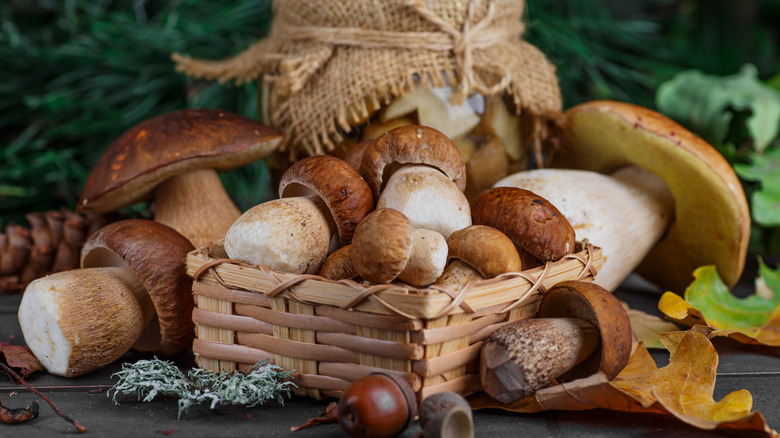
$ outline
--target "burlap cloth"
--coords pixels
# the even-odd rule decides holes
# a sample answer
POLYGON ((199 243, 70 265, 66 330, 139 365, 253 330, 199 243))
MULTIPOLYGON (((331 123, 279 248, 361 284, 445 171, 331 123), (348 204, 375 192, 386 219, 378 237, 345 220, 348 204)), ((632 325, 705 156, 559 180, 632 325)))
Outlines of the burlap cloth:
POLYGON ((217 61, 197 60, 176 53, 172 55, 178 70, 195 77, 240 83, 260 78, 268 84, 270 123, 286 135, 281 150, 287 150, 292 158, 301 153, 312 155, 330 152, 359 123, 376 110, 412 89, 417 80, 428 86, 452 86, 456 103, 474 92, 487 96, 502 93, 509 97, 517 114, 532 122, 534 149, 549 135, 543 118, 561 112, 562 102, 554 67, 539 50, 521 39, 524 28, 522 20, 525 4, 522 0, 274 0, 271 34, 232 58, 217 61))

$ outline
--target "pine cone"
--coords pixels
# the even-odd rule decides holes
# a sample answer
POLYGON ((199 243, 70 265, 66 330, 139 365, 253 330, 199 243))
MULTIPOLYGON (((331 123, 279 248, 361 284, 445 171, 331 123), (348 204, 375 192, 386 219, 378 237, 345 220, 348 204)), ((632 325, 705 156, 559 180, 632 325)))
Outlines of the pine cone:
POLYGON ((35 212, 25 215, 30 228, 14 224, 8 224, 0 235, 0 292, 15 292, 22 291, 30 281, 48 274, 78 267, 81 248, 88 237, 107 223, 106 217, 90 214, 80 214, 65 210, 58 211, 35 212))

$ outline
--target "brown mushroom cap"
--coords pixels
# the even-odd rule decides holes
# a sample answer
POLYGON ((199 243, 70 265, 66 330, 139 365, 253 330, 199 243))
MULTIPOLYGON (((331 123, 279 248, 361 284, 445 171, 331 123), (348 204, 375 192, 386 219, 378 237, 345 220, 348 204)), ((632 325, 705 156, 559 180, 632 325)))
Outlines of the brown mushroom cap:
POLYGON ((313 194, 321 198, 329 210, 337 228, 342 245, 350 244, 356 226, 373 209, 374 203, 370 188, 357 171, 344 161, 329 155, 320 155, 305 158, 293 164, 282 176, 279 187, 279 193, 282 198, 305 196, 313 194))
POLYGON ((594 101, 575 106, 565 113, 568 125, 562 148, 554 156, 553 166, 590 170, 608 174, 624 166, 633 165, 646 169, 663 179, 671 191, 675 202, 675 219, 666 234, 645 259, 638 269, 639 273, 649 280, 666 289, 681 291, 692 281, 692 271, 703 265, 714 264, 725 283, 732 286, 738 281, 744 267, 750 230, 749 208, 739 180, 728 163, 717 150, 672 120, 652 110, 629 104, 610 101, 594 101))
POLYGON ((478 270, 484 278, 491 278, 506 272, 515 272, 521 270, 521 260, 513 242, 503 233, 495 228, 483 225, 472 225, 451 234, 447 241, 450 259, 459 259, 478 270))
POLYGON ((183 236, 168 226, 152 221, 140 219, 130 219, 112 223, 100 229, 88 239, 82 250, 81 261, 81 268, 113 266, 126 266, 132 271, 147 290, 156 309, 159 331, 144 334, 135 345, 137 350, 153 352, 163 356, 173 356, 191 347, 194 334, 192 315, 194 304, 192 297, 192 280, 186 273, 184 262, 188 252, 194 250, 194 246, 183 236))
POLYGON ((215 169, 219 171, 226 171, 245 165, 262 158, 275 149, 281 141, 281 134, 256 121, 232 112, 212 109, 188 109, 169 113, 142 122, 128 130, 110 145, 89 176, 83 188, 78 207, 79 211, 101 213, 113 211, 148 197, 156 186, 174 175, 197 169, 215 169))
POLYGON ((542 318, 572 318, 587 321, 597 327, 601 341, 595 353, 557 379, 566 381, 588 376, 600 371, 610 380, 619 374, 627 364, 631 353, 632 341, 630 320, 624 308, 616 297, 599 285, 580 281, 564 281, 551 288, 542 298, 537 317, 542 318))
POLYGON ((416 125, 406 125, 387 131, 366 147, 360 167, 360 173, 372 189, 374 199, 378 199, 383 185, 387 178, 386 172, 393 170, 393 162, 398 165, 407 164, 424 164, 438 169, 454 182, 462 192, 465 188, 466 182, 465 164, 459 151, 449 138, 440 132, 432 128, 416 125))
POLYGON ((575 231, 564 216, 547 200, 527 190, 511 187, 496 187, 483 191, 474 201, 472 207, 473 222, 477 225, 486 225, 497 229, 502 232, 521 248, 543 261, 554 261, 573 251, 575 246, 575 231))
POLYGON ((391 209, 377 209, 367 215, 362 222, 358 225, 353 237, 350 257, 356 273, 365 280, 377 283, 389 283, 397 277, 404 269, 411 254, 413 246, 413 228, 408 218, 399 211, 391 209))
POLYGON ((353 267, 350 256, 351 252, 351 245, 346 245, 331 253, 325 260, 321 266, 318 275, 331 280, 351 279, 358 276, 353 267))

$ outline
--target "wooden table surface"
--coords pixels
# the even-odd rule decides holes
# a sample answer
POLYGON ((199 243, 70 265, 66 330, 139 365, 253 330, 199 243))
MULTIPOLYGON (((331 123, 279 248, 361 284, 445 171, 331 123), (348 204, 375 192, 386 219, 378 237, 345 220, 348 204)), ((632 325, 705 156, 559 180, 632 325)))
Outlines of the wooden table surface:
MULTIPOLYGON (((274 402, 253 408, 229 406, 211 410, 206 406, 195 407, 178 420, 176 399, 159 399, 149 403, 137 401, 134 397, 119 397, 121 403, 116 406, 106 394, 117 380, 112 374, 120 369, 122 360, 134 361, 140 358, 129 354, 104 370, 74 379, 69 379, 38 373, 29 378, 30 383, 57 404, 62 411, 71 416, 88 429, 88 436, 101 437, 147 436, 218 437, 261 437, 269 436, 318 437, 343 436, 338 424, 325 424, 290 433, 290 428, 300 424, 324 410, 330 400, 316 400, 299 396, 286 401, 283 406, 274 402)), ((630 414, 604 410, 576 412, 548 412, 530 415, 510 413, 498 410, 482 410, 474 413, 476 436, 580 437, 585 436, 614 437, 699 437, 734 436, 716 431, 704 431, 687 426, 672 417, 653 414, 630 414)), ((714 399, 718 400, 732 391, 746 388, 753 395, 753 409, 761 412, 772 429, 780 430, 780 348, 759 348, 740 345, 728 340, 714 342, 720 356, 714 399)), ((4 374, 0 376, 0 400, 8 407, 23 407, 36 400, 41 406, 39 417, 27 423, 12 426, 0 424, 0 437, 49 437, 77 435, 74 427, 57 416, 50 406, 23 386, 14 384, 4 374)), ((615 294, 633 308, 656 314, 660 291, 649 289, 642 282, 628 281, 615 294)), ((16 316, 20 295, 0 295, 0 341, 24 344, 16 316)), ((668 362, 668 352, 655 350, 651 353, 661 367, 668 362)), ((177 363, 184 369, 195 364, 190 353, 177 363)), ((410 437, 420 431, 415 425, 403 434, 410 437)))

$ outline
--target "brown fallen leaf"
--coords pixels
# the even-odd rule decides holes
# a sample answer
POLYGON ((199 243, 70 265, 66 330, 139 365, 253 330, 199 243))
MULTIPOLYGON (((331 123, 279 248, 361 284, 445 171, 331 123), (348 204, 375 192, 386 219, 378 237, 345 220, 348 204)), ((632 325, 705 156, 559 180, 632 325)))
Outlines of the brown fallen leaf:
POLYGON ((511 404, 503 404, 483 394, 470 399, 473 409, 496 408, 517 412, 532 413, 547 410, 583 410, 599 408, 627 412, 667 414, 695 427, 708 430, 717 429, 747 432, 768 437, 780 437, 777 433, 769 427, 760 412, 751 412, 752 396, 747 390, 741 390, 730 393, 717 402, 713 398, 718 356, 706 333, 694 327, 690 331, 660 336, 665 343, 676 347, 666 367, 658 368, 645 347, 640 344, 623 371, 611 383, 601 372, 585 378, 542 389, 535 394, 511 404))
POLYGON ((660 317, 634 309, 630 308, 627 303, 621 302, 627 313, 631 322, 631 327, 633 343, 633 351, 640 342, 644 344, 646 348, 653 348, 658 349, 665 348, 660 338, 662 334, 679 331, 681 329, 675 324, 665 320, 660 317))
POLYGON ((17 424, 25 422, 37 417, 39 413, 39 406, 35 401, 30 406, 12 409, 7 407, 0 400, 0 423, 7 424, 17 424))
POLYGON ((4 363, 24 377, 34 372, 43 370, 43 367, 27 346, 14 345, 4 342, 0 342, 0 362, 4 363))

